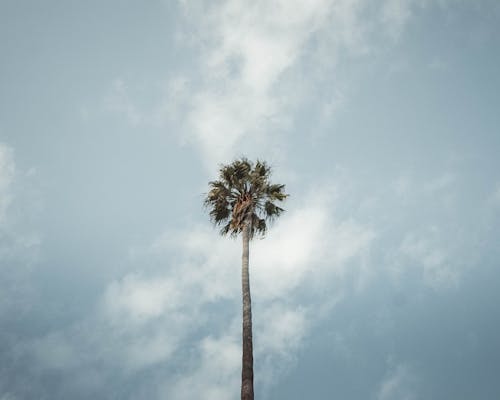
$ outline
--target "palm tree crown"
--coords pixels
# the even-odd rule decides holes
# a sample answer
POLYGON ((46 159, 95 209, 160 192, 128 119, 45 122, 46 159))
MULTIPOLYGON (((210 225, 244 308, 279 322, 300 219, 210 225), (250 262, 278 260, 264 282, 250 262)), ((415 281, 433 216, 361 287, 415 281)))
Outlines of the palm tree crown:
POLYGON ((248 223, 250 238, 257 234, 266 234, 267 226, 266 221, 276 219, 284 210, 274 203, 284 201, 288 195, 284 193, 285 185, 281 184, 271 184, 269 181, 271 169, 265 162, 258 160, 255 164, 244 157, 226 165, 220 167, 218 180, 209 182, 210 189, 204 202, 209 211, 210 216, 214 224, 221 227, 221 234, 235 236, 242 232, 244 226, 248 223))

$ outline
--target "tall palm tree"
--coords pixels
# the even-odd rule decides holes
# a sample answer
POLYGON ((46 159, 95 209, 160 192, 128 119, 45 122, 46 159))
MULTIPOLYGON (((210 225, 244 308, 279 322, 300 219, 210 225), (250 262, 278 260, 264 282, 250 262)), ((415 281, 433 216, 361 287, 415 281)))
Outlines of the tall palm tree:
POLYGON ((204 203, 208 209, 212 222, 217 226, 221 226, 220 233, 224 235, 238 236, 241 232, 243 245, 242 258, 242 301, 243 305, 242 342, 243 351, 242 360, 241 400, 254 400, 253 379, 253 355, 252 332, 251 302, 249 278, 249 242, 256 235, 264 235, 267 230, 267 222, 278 217, 284 210, 275 204, 286 199, 288 195, 284 192, 285 184, 272 184, 269 180, 272 169, 264 162, 258 160, 255 164, 244 157, 226 165, 221 166, 218 180, 209 182, 209 190, 204 203))

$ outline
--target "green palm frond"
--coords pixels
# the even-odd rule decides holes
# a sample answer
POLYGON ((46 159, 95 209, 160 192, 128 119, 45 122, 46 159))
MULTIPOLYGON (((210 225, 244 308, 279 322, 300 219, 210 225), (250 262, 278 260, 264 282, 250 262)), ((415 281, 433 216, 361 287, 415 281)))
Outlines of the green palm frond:
POLYGON ((258 160, 254 163, 245 158, 241 158, 229 164, 221 166, 219 170, 219 179, 209 182, 209 191, 206 195, 204 205, 209 211, 210 218, 214 224, 221 227, 220 231, 222 235, 228 235, 235 236, 241 232, 245 224, 249 224, 251 237, 256 234, 263 235, 267 232, 267 221, 272 221, 285 210, 274 203, 283 201, 289 196, 285 192, 285 184, 270 184, 271 169, 266 162, 258 160))
POLYGON ((267 232, 267 226, 266 222, 264 218, 259 218, 256 214, 252 214, 252 225, 254 229, 251 232, 252 238, 254 234, 258 234, 262 236, 267 232))
POLYGON ((266 201, 264 208, 265 209, 266 217, 271 220, 276 218, 285 210, 270 201, 266 201))

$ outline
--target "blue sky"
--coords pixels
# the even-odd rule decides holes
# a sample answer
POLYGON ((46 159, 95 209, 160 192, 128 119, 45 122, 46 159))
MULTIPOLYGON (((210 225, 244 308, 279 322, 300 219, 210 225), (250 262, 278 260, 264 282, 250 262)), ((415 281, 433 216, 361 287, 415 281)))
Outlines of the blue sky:
POLYGON ((500 397, 500 319, 498 315, 500 272, 500 130, 500 7, 497 1, 408 0, 218 1, 1 1, 0 8, 0 400, 39 399, 237 399, 240 381, 240 242, 218 236, 202 207, 203 194, 220 165, 242 155, 267 160, 273 167, 273 178, 288 185, 287 213, 275 223, 264 240, 252 241, 250 263, 254 320, 256 395, 262 399, 346 399, 350 400, 491 399, 500 397))

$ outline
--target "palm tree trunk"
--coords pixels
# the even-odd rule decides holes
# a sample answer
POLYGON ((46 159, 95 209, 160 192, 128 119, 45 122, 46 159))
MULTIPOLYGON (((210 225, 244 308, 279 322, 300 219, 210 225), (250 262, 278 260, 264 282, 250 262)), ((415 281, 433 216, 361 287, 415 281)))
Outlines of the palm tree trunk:
POLYGON ((248 221, 243 228, 242 237, 243 241, 242 262, 242 294, 243 312, 242 335, 242 346, 243 350, 242 359, 242 372, 241 395, 241 400, 254 400, 253 379, 253 353, 252 330, 251 302, 249 276, 249 252, 250 226, 248 221))

